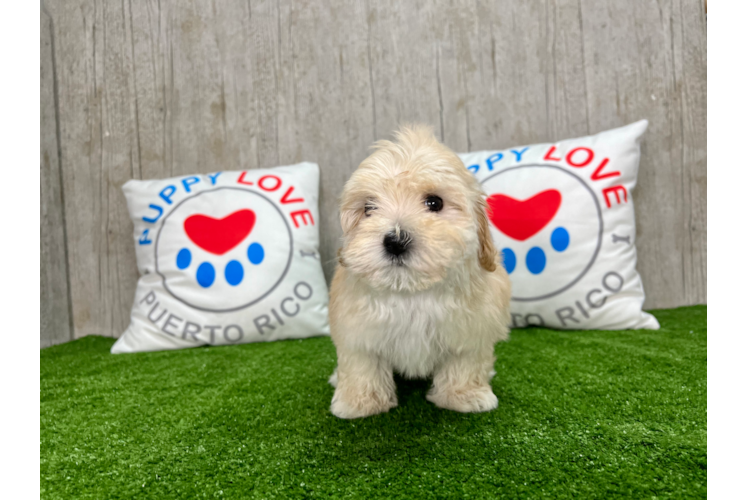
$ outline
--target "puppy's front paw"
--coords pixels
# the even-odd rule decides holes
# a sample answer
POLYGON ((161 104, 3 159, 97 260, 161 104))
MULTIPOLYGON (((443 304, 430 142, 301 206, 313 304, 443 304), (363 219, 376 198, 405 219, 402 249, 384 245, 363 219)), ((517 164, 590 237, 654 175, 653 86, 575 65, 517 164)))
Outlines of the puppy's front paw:
POLYGON ((396 397, 376 394, 364 394, 354 397, 343 397, 336 391, 331 404, 330 410, 336 416, 343 419, 352 419, 365 417, 386 412, 390 409, 397 406, 396 397))
POLYGON ((445 391, 432 388, 427 395, 427 399, 439 407, 442 408, 465 413, 472 412, 483 412, 490 411, 498 407, 498 399, 489 386, 484 386, 480 387, 445 391))

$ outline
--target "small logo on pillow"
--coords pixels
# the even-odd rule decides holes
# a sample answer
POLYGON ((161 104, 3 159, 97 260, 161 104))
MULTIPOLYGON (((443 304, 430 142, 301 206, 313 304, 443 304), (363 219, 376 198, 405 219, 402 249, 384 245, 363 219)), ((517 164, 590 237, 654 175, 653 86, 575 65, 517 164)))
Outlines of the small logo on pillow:
POLYGON ((599 202, 587 184, 574 173, 554 165, 523 165, 502 170, 484 179, 482 183, 488 195, 488 215, 492 225, 493 238, 502 254, 505 268, 513 278, 513 300, 534 301, 549 298, 566 290, 579 281, 593 265, 601 245, 603 224, 599 202))
POLYGON ((289 224, 275 203, 261 193, 240 187, 220 187, 197 193, 181 201, 164 219, 155 241, 156 270, 163 279, 164 287, 175 298, 194 308, 207 311, 223 312, 245 308, 267 296, 283 280, 291 261, 293 243, 289 224), (274 251, 265 252, 270 245, 274 251))

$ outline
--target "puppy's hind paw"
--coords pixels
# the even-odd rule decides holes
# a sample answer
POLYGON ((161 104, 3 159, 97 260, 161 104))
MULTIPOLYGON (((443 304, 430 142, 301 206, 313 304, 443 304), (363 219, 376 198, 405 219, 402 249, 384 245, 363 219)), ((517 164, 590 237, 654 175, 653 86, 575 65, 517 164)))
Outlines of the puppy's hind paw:
POLYGON ((440 391, 433 389, 427 394, 427 399, 439 407, 442 408, 465 413, 490 411, 498 407, 498 399, 489 386, 451 391, 440 391))

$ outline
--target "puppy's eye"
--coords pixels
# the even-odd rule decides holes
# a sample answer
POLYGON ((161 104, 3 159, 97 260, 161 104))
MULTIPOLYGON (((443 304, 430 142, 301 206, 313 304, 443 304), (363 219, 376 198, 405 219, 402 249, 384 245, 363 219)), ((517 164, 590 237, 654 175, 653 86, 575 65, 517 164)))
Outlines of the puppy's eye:
POLYGON ((370 203, 366 203, 364 211, 365 216, 368 217, 370 216, 372 211, 376 210, 377 207, 374 204, 370 203))
POLYGON ((435 212, 439 212, 443 207, 443 200, 439 197, 434 195, 430 195, 426 197, 424 202, 426 206, 430 211, 435 212))

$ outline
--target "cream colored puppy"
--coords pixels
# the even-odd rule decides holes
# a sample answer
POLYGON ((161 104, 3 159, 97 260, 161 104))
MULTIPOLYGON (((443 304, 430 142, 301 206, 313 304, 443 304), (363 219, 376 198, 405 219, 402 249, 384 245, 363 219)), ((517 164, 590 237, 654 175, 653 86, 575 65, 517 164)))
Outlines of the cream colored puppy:
POLYGON ((394 141, 378 141, 372 154, 361 163, 344 188, 341 204, 343 246, 339 252, 339 265, 331 286, 330 319, 332 338, 337 350, 338 365, 329 382, 336 387, 331 406, 332 413, 341 418, 357 418, 384 412, 397 405, 393 370, 407 377, 434 377, 427 399, 442 408, 465 412, 489 411, 499 404, 490 386, 494 360, 494 344, 508 338, 510 282, 492 243, 480 185, 451 150, 437 141, 428 127, 401 128, 394 141))

